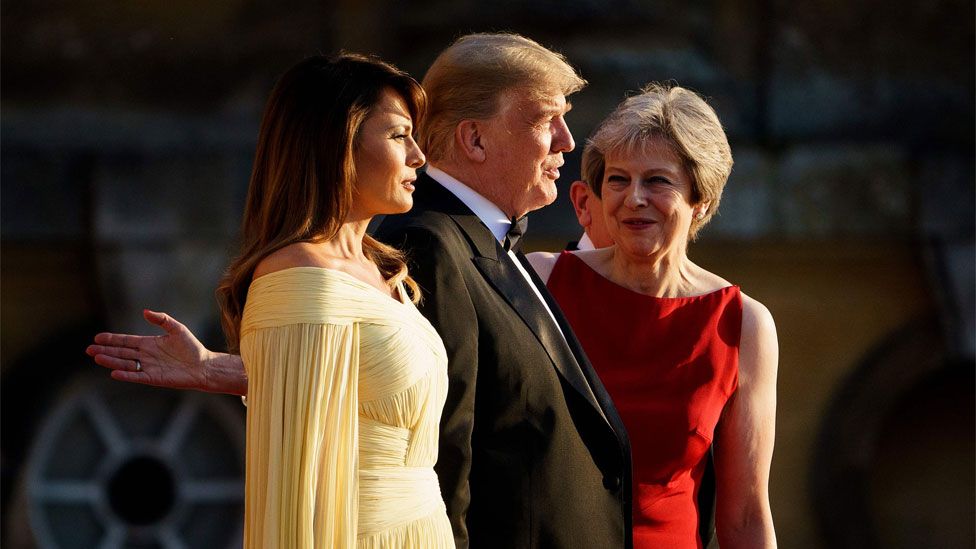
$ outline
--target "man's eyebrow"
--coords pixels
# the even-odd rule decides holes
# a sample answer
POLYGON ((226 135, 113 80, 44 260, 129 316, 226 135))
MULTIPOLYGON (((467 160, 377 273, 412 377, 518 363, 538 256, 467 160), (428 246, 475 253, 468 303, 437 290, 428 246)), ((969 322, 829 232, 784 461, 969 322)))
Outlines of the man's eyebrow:
POLYGON ((572 108, 572 104, 567 101, 563 107, 561 107, 554 105, 548 105, 544 107, 541 112, 544 115, 560 115, 568 113, 572 108))

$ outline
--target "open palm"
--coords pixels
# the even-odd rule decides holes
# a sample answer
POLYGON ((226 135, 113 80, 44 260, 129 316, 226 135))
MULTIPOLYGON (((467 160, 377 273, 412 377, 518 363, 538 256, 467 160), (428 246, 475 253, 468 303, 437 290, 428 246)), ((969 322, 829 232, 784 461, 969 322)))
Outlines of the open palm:
POLYGON ((208 370, 214 355, 181 323, 166 314, 145 310, 143 315, 147 321, 163 329, 166 334, 154 336, 144 336, 109 333, 100 333, 95 336, 94 343, 86 349, 86 353, 94 358, 96 363, 112 370, 111 377, 117 380, 170 388, 211 391, 208 370))

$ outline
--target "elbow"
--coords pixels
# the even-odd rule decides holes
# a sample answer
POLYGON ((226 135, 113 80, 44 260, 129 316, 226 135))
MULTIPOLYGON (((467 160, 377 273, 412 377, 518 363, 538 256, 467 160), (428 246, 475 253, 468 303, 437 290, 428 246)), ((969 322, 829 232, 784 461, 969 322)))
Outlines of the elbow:
POLYGON ((747 548, 752 549, 769 549, 777 547, 772 518, 768 506, 766 508, 737 513, 733 516, 716 516, 716 533, 719 542, 719 546, 723 549, 747 548))

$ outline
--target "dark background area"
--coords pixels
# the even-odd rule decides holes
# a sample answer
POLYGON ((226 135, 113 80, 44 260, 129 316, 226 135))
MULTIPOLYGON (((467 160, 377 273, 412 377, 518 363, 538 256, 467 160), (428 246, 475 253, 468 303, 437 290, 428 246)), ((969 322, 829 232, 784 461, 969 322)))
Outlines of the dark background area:
MULTIPOLYGON (((216 349, 222 346, 212 291, 230 255, 242 210, 261 108, 276 76, 306 55, 347 50, 379 54, 420 78, 437 53, 462 33, 515 30, 565 54, 591 84, 575 96, 568 121, 579 146, 562 169, 561 192, 576 178, 583 139, 623 97, 649 81, 673 80, 706 96, 726 125, 736 162, 719 214, 691 248, 692 257, 767 305, 777 320, 781 350, 777 439, 771 482, 773 513, 782 547, 972 547, 976 541, 974 490, 974 205, 975 8, 971 1, 775 0, 452 2, 210 0, 4 2, 0 19, 2 62, 0 130, 0 327, 3 544, 10 547, 238 547, 243 409, 233 399, 112 384, 82 353, 94 333, 104 330, 151 333, 139 314, 144 306, 171 312, 216 349)), ((554 205, 531 216, 528 249, 559 249, 580 233, 564 191, 554 205)))

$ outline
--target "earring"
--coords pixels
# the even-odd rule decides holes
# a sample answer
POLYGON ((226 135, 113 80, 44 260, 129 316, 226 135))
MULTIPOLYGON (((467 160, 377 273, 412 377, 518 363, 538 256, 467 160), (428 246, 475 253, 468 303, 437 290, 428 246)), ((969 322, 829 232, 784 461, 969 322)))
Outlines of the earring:
POLYGON ((703 212, 698 212, 695 217, 696 219, 696 220, 700 221, 705 217, 705 213, 703 212))

